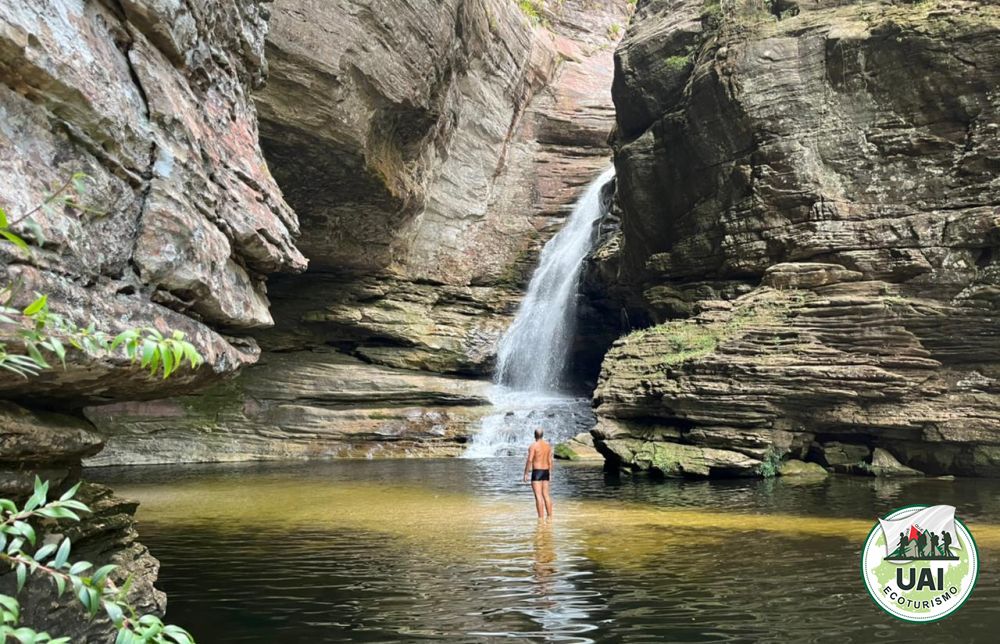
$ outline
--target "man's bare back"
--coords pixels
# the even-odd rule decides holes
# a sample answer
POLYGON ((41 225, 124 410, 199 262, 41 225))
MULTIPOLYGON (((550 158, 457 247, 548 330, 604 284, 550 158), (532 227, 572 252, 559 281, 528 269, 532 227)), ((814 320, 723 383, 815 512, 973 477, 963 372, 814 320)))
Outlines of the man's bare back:
POLYGON ((552 459, 552 450, 550 445, 543 439, 539 439, 532 444, 529 449, 529 457, 532 469, 551 469, 552 459))
POLYGON ((551 447, 543 438, 543 432, 540 428, 535 430, 535 441, 529 448, 524 471, 524 478, 526 482, 530 480, 536 503, 536 508, 539 518, 544 518, 546 512, 550 518, 553 514, 552 501, 549 492, 550 481, 553 464, 553 452, 551 447))

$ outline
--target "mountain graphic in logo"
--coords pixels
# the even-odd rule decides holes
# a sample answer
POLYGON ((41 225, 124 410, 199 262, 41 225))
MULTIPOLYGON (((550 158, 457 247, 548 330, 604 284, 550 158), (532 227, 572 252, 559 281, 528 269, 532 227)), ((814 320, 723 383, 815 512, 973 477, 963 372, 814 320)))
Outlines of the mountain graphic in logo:
POLYGON ((900 520, 879 519, 886 543, 886 560, 896 562, 920 560, 959 560, 960 558, 955 552, 960 547, 954 535, 956 534, 954 523, 955 507, 940 505, 927 508, 900 520))

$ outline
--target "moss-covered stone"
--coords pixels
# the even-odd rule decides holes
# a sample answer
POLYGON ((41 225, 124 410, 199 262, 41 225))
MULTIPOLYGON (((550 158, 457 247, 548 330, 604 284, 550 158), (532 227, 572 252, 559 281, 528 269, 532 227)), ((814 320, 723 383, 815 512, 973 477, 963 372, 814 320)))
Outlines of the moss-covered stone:
POLYGON ((785 477, 812 477, 819 478, 828 476, 829 472, 819 464, 811 462, 806 462, 795 459, 791 459, 781 463, 778 467, 777 471, 780 476, 785 477))

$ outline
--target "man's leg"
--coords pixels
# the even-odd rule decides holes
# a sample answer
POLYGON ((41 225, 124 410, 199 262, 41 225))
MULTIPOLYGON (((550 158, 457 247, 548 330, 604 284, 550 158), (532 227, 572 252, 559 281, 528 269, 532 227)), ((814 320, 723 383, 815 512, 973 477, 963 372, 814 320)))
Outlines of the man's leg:
POLYGON ((553 505, 552 500, 550 494, 550 481, 542 481, 542 492, 545 506, 548 516, 552 517, 553 513, 553 505))
POLYGON ((532 481, 531 485, 535 500, 537 514, 539 518, 544 518, 544 503, 542 489, 543 482, 536 481, 532 481))

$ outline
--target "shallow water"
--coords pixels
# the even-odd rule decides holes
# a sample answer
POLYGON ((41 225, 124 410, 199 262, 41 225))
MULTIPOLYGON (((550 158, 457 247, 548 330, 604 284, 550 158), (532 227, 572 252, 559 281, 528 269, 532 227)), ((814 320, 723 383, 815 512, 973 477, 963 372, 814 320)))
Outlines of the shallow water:
POLYGON ((528 486, 520 482, 520 459, 452 459, 209 466, 175 466, 89 470, 89 478, 111 483, 120 493, 140 500, 140 534, 162 565, 159 586, 169 594, 168 620, 191 629, 201 642, 405 642, 426 639, 457 641, 744 642, 994 641, 1000 626, 1000 556, 1000 481, 891 481, 838 477, 811 483, 788 480, 654 483, 605 477, 598 465, 557 465, 553 486, 557 515, 551 523, 537 523, 528 486), (860 548, 877 515, 908 503, 954 504, 979 544, 982 557, 979 584, 965 607, 941 622, 916 626, 893 620, 869 600, 859 575, 860 548))

